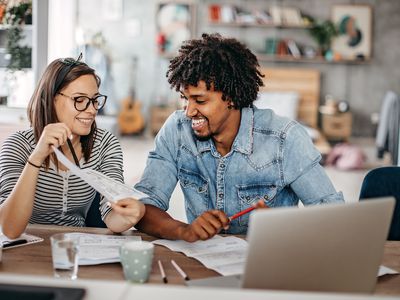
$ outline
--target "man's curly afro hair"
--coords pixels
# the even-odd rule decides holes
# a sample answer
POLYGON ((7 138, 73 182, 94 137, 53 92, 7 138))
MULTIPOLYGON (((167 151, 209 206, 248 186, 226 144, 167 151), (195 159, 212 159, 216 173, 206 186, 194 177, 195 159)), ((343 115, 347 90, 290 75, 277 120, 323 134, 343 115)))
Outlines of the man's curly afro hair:
POLYGON ((245 107, 252 107, 253 100, 256 100, 259 89, 263 84, 262 78, 265 76, 259 72, 259 64, 255 55, 243 44, 233 38, 224 38, 219 34, 209 34, 203 33, 201 39, 194 39, 185 41, 179 50, 179 54, 170 61, 169 67, 166 75, 171 86, 177 91, 190 85, 196 86, 200 80, 205 81, 208 90, 210 90, 212 85, 216 91, 221 91, 223 95, 222 98, 225 101, 232 101, 234 108, 239 109, 245 107))

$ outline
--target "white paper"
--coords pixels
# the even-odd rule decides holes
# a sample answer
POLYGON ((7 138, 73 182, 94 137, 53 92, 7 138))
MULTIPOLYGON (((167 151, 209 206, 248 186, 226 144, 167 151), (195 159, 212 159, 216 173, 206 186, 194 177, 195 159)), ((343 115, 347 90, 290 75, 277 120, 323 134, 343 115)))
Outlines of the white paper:
POLYGON ((0 244, 3 245, 4 243, 16 241, 21 240, 26 240, 27 242, 22 244, 18 244, 13 246, 8 246, 2 249, 4 250, 16 247, 18 247, 31 244, 33 243, 42 242, 43 240, 43 238, 36 236, 24 233, 21 234, 18 238, 14 239, 10 239, 1 232, 1 229, 0 232, 0 244))
POLYGON ((68 233, 69 236, 74 239, 79 239, 79 265, 93 265, 107 263, 111 263, 120 262, 119 248, 123 244, 127 242, 134 241, 141 241, 141 236, 127 236, 105 235, 96 234, 78 233, 68 233))
POLYGON ((377 277, 378 277, 388 274, 398 274, 400 273, 395 270, 391 269, 385 266, 381 265, 379 268, 377 277))
POLYGON ((233 262, 237 263, 242 264, 244 265, 246 258, 246 252, 242 249, 238 249, 240 250, 233 250, 221 252, 196 255, 196 259, 198 260, 204 265, 208 268, 211 268, 221 266, 232 265, 233 262))
POLYGON ((244 273, 244 271, 245 263, 240 262, 240 263, 226 265, 218 266, 214 267, 213 269, 217 272, 225 276, 236 275, 240 275, 244 273))
POLYGON ((115 202, 118 200, 130 197, 137 199, 141 199, 149 196, 127 185, 110 178, 103 174, 97 171, 90 169, 81 169, 76 166, 65 157, 58 149, 53 146, 53 149, 59 161, 74 174, 82 179, 86 182, 101 194, 109 201, 115 202))
POLYGON ((227 275, 242 274, 243 272, 247 252, 248 244, 245 240, 232 236, 226 237, 216 236, 211 239, 204 241, 198 241, 191 243, 183 241, 159 240, 152 241, 155 244, 164 246, 174 251, 183 253, 189 257, 195 258, 208 268, 216 271, 222 275, 227 275))

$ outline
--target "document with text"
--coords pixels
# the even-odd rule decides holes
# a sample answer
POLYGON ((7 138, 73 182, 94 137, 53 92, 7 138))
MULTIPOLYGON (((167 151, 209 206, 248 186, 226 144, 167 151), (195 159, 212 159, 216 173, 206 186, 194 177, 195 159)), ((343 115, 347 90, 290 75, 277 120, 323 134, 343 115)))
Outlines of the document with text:
POLYGON ((132 187, 117 181, 97 171, 90 169, 81 169, 79 168, 66 158, 62 152, 53 146, 54 151, 58 160, 67 168, 74 174, 82 179, 96 190, 101 194, 109 201, 114 202, 125 198, 132 197, 136 199, 141 199, 149 196, 137 190, 132 187))
POLYGON ((68 234, 71 238, 75 239, 79 239, 79 265, 94 265, 99 264, 120 262, 119 248, 123 244, 127 242, 134 241, 141 241, 141 237, 139 236, 106 235, 96 234, 91 234, 74 232, 68 234))
POLYGON ((153 241, 155 244, 164 246, 174 251, 184 253, 187 257, 192 257, 201 262, 205 266, 210 269, 212 269, 224 276, 231 275, 242 274, 244 270, 244 266, 247 252, 248 244, 246 240, 232 236, 226 237, 216 236, 211 239, 204 241, 197 241, 193 243, 182 241, 174 241, 161 239, 153 241))

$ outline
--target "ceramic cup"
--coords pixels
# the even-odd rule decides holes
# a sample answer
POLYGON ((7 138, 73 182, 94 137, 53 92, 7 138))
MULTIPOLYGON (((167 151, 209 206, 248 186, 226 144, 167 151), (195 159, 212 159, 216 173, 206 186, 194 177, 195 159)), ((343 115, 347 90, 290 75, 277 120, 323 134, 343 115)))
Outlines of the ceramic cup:
POLYGON ((132 241, 121 245, 120 250, 120 255, 121 263, 123 268, 125 279, 132 282, 143 283, 147 281, 149 277, 151 271, 153 258, 154 249, 154 245, 152 243, 144 241, 132 241))

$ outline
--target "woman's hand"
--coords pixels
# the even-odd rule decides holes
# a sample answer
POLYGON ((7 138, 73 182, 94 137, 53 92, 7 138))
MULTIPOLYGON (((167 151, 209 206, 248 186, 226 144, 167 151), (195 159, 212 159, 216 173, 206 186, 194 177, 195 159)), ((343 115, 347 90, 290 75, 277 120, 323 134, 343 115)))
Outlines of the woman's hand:
POLYGON ((51 147, 53 144, 56 148, 64 144, 67 140, 72 134, 71 130, 67 126, 66 124, 62 123, 52 123, 45 126, 45 127, 35 148, 29 158, 29 161, 37 165, 41 165, 44 161, 53 151, 51 147))
POLYGON ((143 203, 133 198, 127 198, 118 201, 114 203, 113 202, 109 202, 110 207, 112 208, 114 213, 119 215, 126 223, 129 223, 130 227, 134 226, 143 216, 145 212, 145 207, 143 203))

